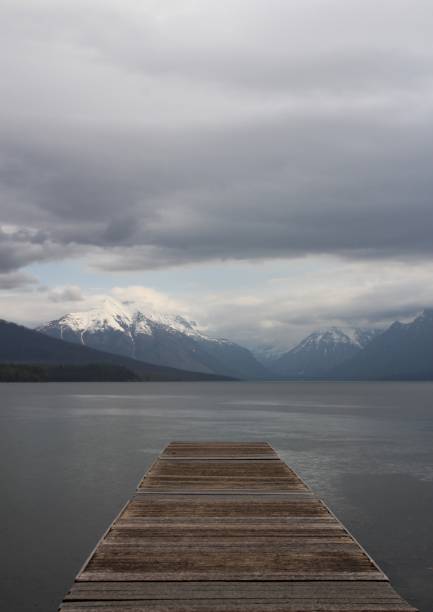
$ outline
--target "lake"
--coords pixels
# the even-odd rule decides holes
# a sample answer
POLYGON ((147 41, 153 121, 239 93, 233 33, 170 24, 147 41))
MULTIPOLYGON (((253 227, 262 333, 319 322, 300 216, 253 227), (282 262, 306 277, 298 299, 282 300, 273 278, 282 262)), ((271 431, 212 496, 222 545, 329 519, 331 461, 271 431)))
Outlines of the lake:
POLYGON ((220 382, 214 383, 0 384, 0 453, 2 501, 0 508, 2 576, 0 609, 10 612, 54 611, 88 554, 133 491, 137 483, 160 449, 172 439, 268 440, 284 459, 320 495, 391 579, 396 590, 424 612, 433 610, 433 383, 220 382))

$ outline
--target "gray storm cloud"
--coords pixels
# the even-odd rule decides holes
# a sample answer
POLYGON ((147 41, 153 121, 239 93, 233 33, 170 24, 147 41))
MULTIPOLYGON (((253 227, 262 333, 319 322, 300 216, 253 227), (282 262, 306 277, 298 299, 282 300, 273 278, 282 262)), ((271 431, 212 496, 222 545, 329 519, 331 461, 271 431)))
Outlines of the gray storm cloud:
POLYGON ((108 270, 149 269, 205 261, 280 258, 312 254, 330 254, 361 259, 396 257, 428 259, 432 254, 433 143, 430 137, 433 117, 433 7, 429 1, 309 0, 304 2, 241 0, 226 2, 133 2, 77 3, 13 1, 1 3, 2 84, 0 132, 0 223, 16 229, 0 233, 0 270, 9 273, 37 261, 87 254, 95 266, 108 270))
POLYGON ((0 290, 9 290, 18 288, 22 290, 25 290, 37 284, 37 279, 30 275, 24 272, 16 271, 9 273, 0 273, 0 290))

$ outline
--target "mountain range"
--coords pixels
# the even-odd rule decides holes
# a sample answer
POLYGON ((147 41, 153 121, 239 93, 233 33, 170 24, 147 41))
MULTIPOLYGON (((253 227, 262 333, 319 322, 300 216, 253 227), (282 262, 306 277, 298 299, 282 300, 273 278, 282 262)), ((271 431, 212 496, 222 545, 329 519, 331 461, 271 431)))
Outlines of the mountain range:
POLYGON ((272 378, 295 379, 350 378, 429 377, 433 362, 429 357, 429 346, 433 346, 432 310, 427 310, 411 323, 404 324, 396 322, 387 330, 356 328, 331 328, 313 332, 290 350, 282 352, 268 346, 265 351, 253 352, 227 339, 210 337, 200 330, 195 322, 190 321, 178 314, 164 314, 152 312, 134 303, 122 303, 108 297, 99 307, 89 311, 70 313, 37 329, 41 332, 58 339, 113 353, 140 361, 187 370, 244 379, 257 379, 272 378), (412 364, 405 363, 409 354, 412 364), (423 332, 422 336, 416 331, 421 328, 423 332))
POLYGON ((99 307, 88 311, 70 313, 39 327, 38 331, 56 338, 152 363, 196 371, 250 379, 281 377, 286 378, 313 378, 322 377, 336 366, 350 358, 363 348, 378 332, 366 329, 344 329, 334 328, 313 333, 288 352, 278 351, 270 347, 255 354, 243 347, 226 339, 209 337, 199 329, 195 323, 177 314, 164 314, 153 312, 134 303, 123 303, 107 297, 99 307))
POLYGON ((388 380, 433 380, 433 309, 426 309, 412 321, 407 323, 395 322, 386 330, 368 329, 333 328, 312 333, 291 350, 277 357, 266 364, 278 378, 291 379, 388 380))
POLYGON ((433 309, 428 309, 409 323, 394 322, 387 330, 335 327, 313 332, 291 349, 285 352, 268 345, 263 346, 253 352, 227 339, 209 337, 194 323, 181 316, 150 312, 134 304, 108 299, 98 308, 84 312, 70 313, 33 331, 10 323, 0 322, 0 363, 9 364, 53 365, 62 363, 63 369, 58 372, 51 368, 40 375, 58 380, 65 376, 113 376, 119 380, 134 379, 185 380, 233 378, 244 379, 348 379, 371 380, 392 379, 433 380, 433 309), (105 371, 92 368, 86 372, 65 370, 65 366, 86 366, 90 364, 106 364, 105 371), (112 369, 108 372, 108 363, 112 369))

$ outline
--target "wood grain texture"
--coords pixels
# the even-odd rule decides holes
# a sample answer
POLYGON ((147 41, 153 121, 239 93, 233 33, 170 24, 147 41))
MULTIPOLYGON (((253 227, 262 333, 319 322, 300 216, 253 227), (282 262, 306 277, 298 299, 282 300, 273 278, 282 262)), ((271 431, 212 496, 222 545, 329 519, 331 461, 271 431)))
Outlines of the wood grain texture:
POLYGON ((373 597, 376 602, 401 602, 400 598, 388 582, 355 582, 345 581, 323 582, 275 581, 271 583, 261 582, 211 581, 177 581, 153 582, 100 582, 96 583, 84 582, 75 583, 64 600, 76 600, 103 599, 114 600, 141 599, 145 600, 200 599, 264 599, 269 598, 273 600, 292 598, 299 600, 346 600, 367 601, 373 597))
POLYGON ((274 449, 267 443, 232 443, 228 442, 224 443, 212 442, 204 444, 202 443, 191 443, 171 442, 163 451, 160 456, 162 458, 169 458, 173 459, 178 458, 197 459, 202 458, 211 459, 215 458, 232 459, 237 459, 242 458, 246 459, 255 458, 266 459, 270 458, 278 459, 278 456, 274 449))
POLYGON ((187 493, 200 492, 211 492, 226 491, 235 493, 248 491, 259 492, 272 492, 276 494, 280 492, 304 492, 308 490, 304 483, 287 477, 279 478, 229 477, 231 478, 211 477, 186 477, 154 476, 148 475, 141 482, 138 489, 140 492, 151 491, 171 491, 187 493))
POLYGON ((413 609, 402 601, 398 603, 374 602, 352 602, 336 601, 336 603, 313 600, 309 601, 291 599, 283 602, 266 599, 250 600, 226 600, 222 601, 208 600, 176 600, 162 602, 161 600, 110 602, 68 602, 61 606, 62 612, 123 612, 127 610, 131 612, 260 612, 409 612, 413 609))
POLYGON ((287 478, 293 481, 300 482, 299 478, 288 466, 278 459, 270 459, 266 460, 258 459, 195 459, 191 460, 185 459, 179 459, 174 461, 164 460, 160 460, 153 464, 148 473, 151 476, 167 476, 172 478, 177 477, 183 478, 187 477, 202 478, 250 478, 254 479, 259 478, 287 478))
POLYGON ((179 442, 170 443, 144 476, 135 493, 92 553, 60 607, 63 612, 188 612, 345 612, 415 612, 392 588, 387 578, 324 504, 280 458, 271 446, 264 442, 179 442))

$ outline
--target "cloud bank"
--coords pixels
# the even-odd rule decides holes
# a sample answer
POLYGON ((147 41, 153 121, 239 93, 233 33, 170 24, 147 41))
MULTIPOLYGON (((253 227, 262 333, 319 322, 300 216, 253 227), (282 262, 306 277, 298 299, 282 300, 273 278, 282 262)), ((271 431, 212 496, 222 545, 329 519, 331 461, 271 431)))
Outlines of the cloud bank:
POLYGON ((428 261, 432 254, 433 141, 431 137, 433 114, 433 8, 431 2, 406 0, 308 0, 304 2, 244 0, 217 3, 206 0, 161 3, 152 1, 67 2, 14 0, 2 2, 0 25, 2 85, 0 135, 0 273, 13 274, 33 262, 54 261, 86 254, 93 267, 110 271, 158 269, 205 262, 331 255, 362 261, 389 259, 428 261))
POLYGON ((17 320, 31 326, 41 324, 70 312, 87 310, 99 305, 109 295, 122 302, 134 303, 143 312, 152 311, 182 315, 196 322, 201 329, 211 336, 225 337, 252 348, 269 345, 286 350, 312 331, 328 326, 354 327, 358 326, 384 328, 397 319, 409 319, 433 303, 433 263, 420 268, 416 263, 383 263, 373 273, 369 262, 342 261, 335 258, 324 262, 313 258, 304 265, 304 274, 274 277, 270 276, 267 281, 253 286, 227 290, 187 289, 175 295, 151 287, 139 286, 115 286, 105 292, 87 291, 74 286, 42 287, 28 287, 24 295, 20 289, 5 291, 2 300, 2 316, 7 319, 17 320))

